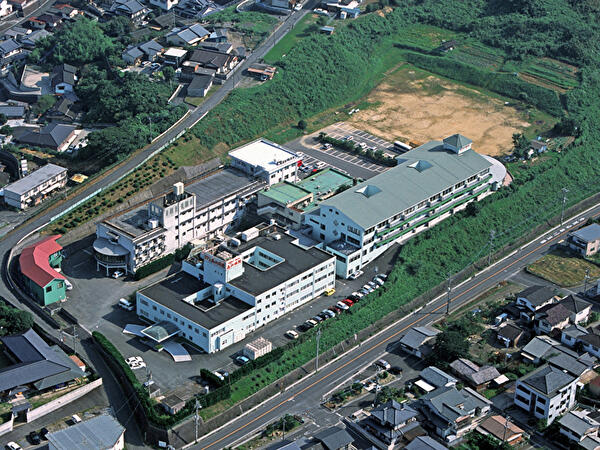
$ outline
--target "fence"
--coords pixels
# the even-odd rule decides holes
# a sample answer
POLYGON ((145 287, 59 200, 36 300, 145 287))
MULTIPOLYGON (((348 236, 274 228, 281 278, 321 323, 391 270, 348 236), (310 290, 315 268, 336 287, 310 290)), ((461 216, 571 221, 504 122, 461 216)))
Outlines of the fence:
POLYGON ((37 408, 28 411, 26 417, 27 423, 31 422, 72 402, 80 398, 103 384, 102 378, 98 378, 98 379, 70 392, 37 408))
POLYGON ((1 436, 12 431, 13 430, 13 426, 14 418, 11 413, 11 415, 10 419, 6 422, 0 425, 0 436, 1 436))

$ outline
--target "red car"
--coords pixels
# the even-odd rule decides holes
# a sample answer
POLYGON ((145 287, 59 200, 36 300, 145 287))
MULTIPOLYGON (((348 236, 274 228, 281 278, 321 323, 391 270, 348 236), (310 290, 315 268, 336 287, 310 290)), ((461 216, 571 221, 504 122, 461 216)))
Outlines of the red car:
POLYGON ((343 303, 349 306, 349 307, 353 306, 354 302, 349 299, 345 299, 341 301, 343 302, 341 303, 343 303))
POLYGON ((340 314, 342 311, 342 309, 334 305, 335 306, 330 307, 329 309, 333 310, 336 314, 340 314))

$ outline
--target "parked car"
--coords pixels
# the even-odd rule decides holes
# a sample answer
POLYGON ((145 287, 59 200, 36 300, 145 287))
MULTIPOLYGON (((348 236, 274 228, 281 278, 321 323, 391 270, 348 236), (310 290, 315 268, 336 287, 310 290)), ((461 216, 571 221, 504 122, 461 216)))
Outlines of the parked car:
POLYGON ((382 280, 378 278, 374 278, 373 282, 380 287, 384 285, 385 282, 382 280))
POLYGON ((327 296, 330 296, 334 294, 335 293, 335 289, 334 288, 330 288, 326 290, 325 290, 324 294, 327 296))
POLYGON ((375 276, 376 277, 382 279, 384 282, 387 278, 387 274, 383 273, 380 273, 375 276))
POLYGON ((360 292, 353 292, 348 298, 352 299, 353 300, 359 301, 363 296, 364 298, 364 294, 360 292))
POLYGON ((12 441, 7 444, 6 445, 6 449, 11 450, 22 450, 22 447, 13 441, 12 441))
POLYGON ((387 361, 383 359, 380 359, 375 362, 375 365, 385 370, 390 370, 391 366, 387 361))
POLYGON ((336 313, 336 314, 340 314, 342 311, 342 309, 338 307, 335 305, 329 308, 329 309, 336 313))
POLYGON ((66 279, 64 281, 66 288, 67 291, 69 291, 73 289, 73 285, 66 279))
POLYGON ((143 383, 143 386, 147 388, 150 387, 150 386, 155 384, 154 380, 147 380, 147 381, 143 383))
POLYGON ((112 275, 113 278, 117 279, 124 275, 124 272, 120 270, 116 270, 112 275))
POLYGON ((348 276, 348 279, 353 280, 355 280, 361 276, 364 272, 360 270, 357 270, 348 276))
POLYGON ((34 445, 38 445, 41 443, 41 439, 40 435, 36 432, 35 431, 31 431, 28 436, 28 439, 30 443, 34 445))
POLYGON ((352 300, 348 299, 344 299, 343 301, 342 299, 342 302, 349 306, 353 306, 354 302, 352 300))
POLYGON ((293 330, 288 330, 284 335, 289 338, 292 339, 298 339, 299 335, 299 333, 293 330))
POLYGON ((241 355, 240 355, 236 357, 235 360, 238 364, 242 366, 250 362, 250 359, 245 356, 241 355))
POLYGON ((336 316, 335 312, 334 312, 329 309, 326 309, 321 312, 324 314, 329 318, 332 318, 336 316))
POLYGON ((134 309, 134 305, 128 300, 124 298, 121 298, 118 303, 118 306, 128 311, 133 311, 134 309))
POLYGON ((47 440, 47 435, 49 432, 49 430, 45 427, 41 428, 39 435, 40 434, 42 438, 42 439, 47 440))
POLYGON ((221 381, 225 381, 225 377, 218 371, 214 371, 213 374, 214 375, 221 381))
POLYGON ((324 319, 318 315, 317 315, 313 317, 312 316, 312 320, 313 320, 318 323, 322 322, 324 319))
POLYGON ((322 319, 322 320, 326 320, 330 318, 330 316, 329 315, 324 313, 325 312, 322 312, 316 315, 322 319))
POLYGON ((346 304, 340 301, 341 302, 336 303, 336 306, 343 310, 348 310, 349 308, 350 307, 346 304))
POLYGON ((379 286, 379 285, 372 281, 371 281, 367 283, 373 290, 378 288, 379 286))
POLYGON ((72 424, 77 424, 83 421, 82 420, 77 414, 73 414, 75 415, 72 415, 71 420, 74 423, 72 424))
POLYGON ((389 370, 390 373, 394 375, 400 375, 403 373, 403 369, 401 367, 397 366, 392 366, 389 370))

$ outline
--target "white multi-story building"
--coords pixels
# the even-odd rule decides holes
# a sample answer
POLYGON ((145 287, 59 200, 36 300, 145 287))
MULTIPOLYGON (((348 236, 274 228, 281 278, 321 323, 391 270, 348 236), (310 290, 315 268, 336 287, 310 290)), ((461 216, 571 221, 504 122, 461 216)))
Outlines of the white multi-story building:
POLYGON ((0 17, 4 17, 12 12, 12 5, 6 0, 0 0, 0 17))
POLYGON ((23 178, 12 183, 4 187, 4 199, 7 205, 22 209, 39 204, 56 190, 65 187, 67 180, 67 169, 57 165, 51 164, 47 164, 23 178))
POLYGON ((546 419, 549 425, 556 418, 572 408, 575 403, 575 399, 577 388, 577 378, 554 366, 546 364, 517 381, 514 397, 514 401, 515 405, 529 412, 530 415, 538 419, 546 419))
POLYGON ((398 158, 398 165, 376 176, 322 202, 318 209, 305 216, 305 223, 312 229, 311 233, 313 238, 323 243, 325 249, 337 256, 337 274, 344 278, 369 263, 395 243, 401 243, 464 208, 469 202, 481 200, 502 183, 506 175, 506 169, 497 161, 492 158, 480 155, 471 149, 471 140, 459 135, 454 135, 441 142, 433 141, 409 151, 398 158))
MULTIPOLYGON (((254 228, 242 233, 239 239, 232 239, 228 245, 196 254, 183 263, 182 271, 137 292, 137 315, 146 321, 164 325, 170 332, 163 335, 162 340, 176 334, 192 342, 209 353, 219 351, 245 338, 247 334, 310 301, 335 285, 335 257, 317 248, 304 248, 299 245, 298 240, 279 227, 272 225, 260 229, 254 228)), ((150 338, 160 341, 154 334, 148 334, 150 338)))
POLYGON ((269 186, 283 181, 296 182, 298 178, 297 174, 300 157, 293 152, 277 144, 261 138, 229 152, 232 166, 252 176, 258 177, 264 180, 269 186))
POLYGON ((244 212, 246 204, 254 194, 265 186, 262 181, 252 180, 238 171, 226 169, 210 175, 186 187, 181 183, 175 183, 173 191, 136 208, 113 216, 97 224, 94 248, 98 269, 103 266, 108 276, 109 269, 123 269, 130 273, 142 266, 183 246, 194 239, 214 238, 237 226, 244 212))

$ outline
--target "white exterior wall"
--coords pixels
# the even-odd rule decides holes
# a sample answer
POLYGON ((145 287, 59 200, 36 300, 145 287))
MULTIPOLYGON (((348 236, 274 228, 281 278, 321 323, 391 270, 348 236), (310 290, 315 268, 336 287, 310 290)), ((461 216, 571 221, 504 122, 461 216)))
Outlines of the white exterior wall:
POLYGON ((0 17, 6 16, 12 12, 12 5, 11 5, 6 1, 8 0, 3 0, 1 1, 0 2, 0 17))
POLYGON ((44 195, 47 195, 53 191, 61 188, 65 186, 67 182, 67 171, 65 171, 52 177, 41 184, 22 194, 17 193, 11 190, 10 184, 4 188, 4 196, 5 202, 9 205, 20 209, 24 209, 28 207, 27 200, 33 196, 40 193, 44 195))
POLYGON ((600 348, 599 348, 588 343, 582 341, 583 346, 583 351, 589 353, 594 356, 598 358, 600 358, 600 348))
POLYGON ((298 181, 297 172, 298 167, 297 165, 300 158, 294 158, 287 163, 278 165, 277 168, 271 169, 267 171, 266 169, 251 165, 230 155, 231 157, 231 166, 253 176, 256 176, 266 181, 269 186, 285 181, 295 182, 298 181))
MULTIPOLYGON (((420 232, 436 224, 465 208, 469 201, 453 208, 451 206, 463 200, 471 186, 477 183, 489 173, 484 171, 474 179, 458 188, 451 187, 433 196, 422 205, 416 205, 404 211, 390 211, 390 217, 367 230, 357 224, 348 216, 334 207, 323 204, 318 211, 319 215, 306 215, 305 223, 311 226, 313 238, 323 242, 328 243, 341 239, 343 233, 346 237, 346 241, 361 248, 362 252, 357 252, 349 256, 346 262, 340 261, 337 270, 338 275, 345 278, 353 272, 360 269, 383 253, 392 245, 404 242, 420 232), (447 212, 435 218, 387 243, 377 246, 375 244, 392 236, 403 229, 409 228, 430 215, 437 213, 437 208, 427 213, 422 213, 427 209, 445 200, 461 190, 465 192, 448 203, 440 206, 440 210, 450 208, 447 212), (403 226, 381 237, 377 237, 376 233, 383 231, 405 221, 409 216, 410 220, 403 226), (350 241, 348 237, 356 239, 359 243, 350 241)), ((482 193, 473 199, 477 201, 490 194, 490 190, 482 193)), ((487 186, 483 184, 475 189, 480 190, 487 186)), ((329 247, 327 251, 333 251, 329 247)))
POLYGON ((555 396, 550 398, 538 392, 533 390, 527 385, 520 380, 517 381, 514 398, 514 404, 527 411, 530 411, 530 404, 535 396, 535 403, 533 413, 534 417, 547 420, 549 424, 556 418, 572 408, 575 403, 576 387, 576 380, 557 392, 555 396), (523 401, 519 396, 524 398, 523 401))

